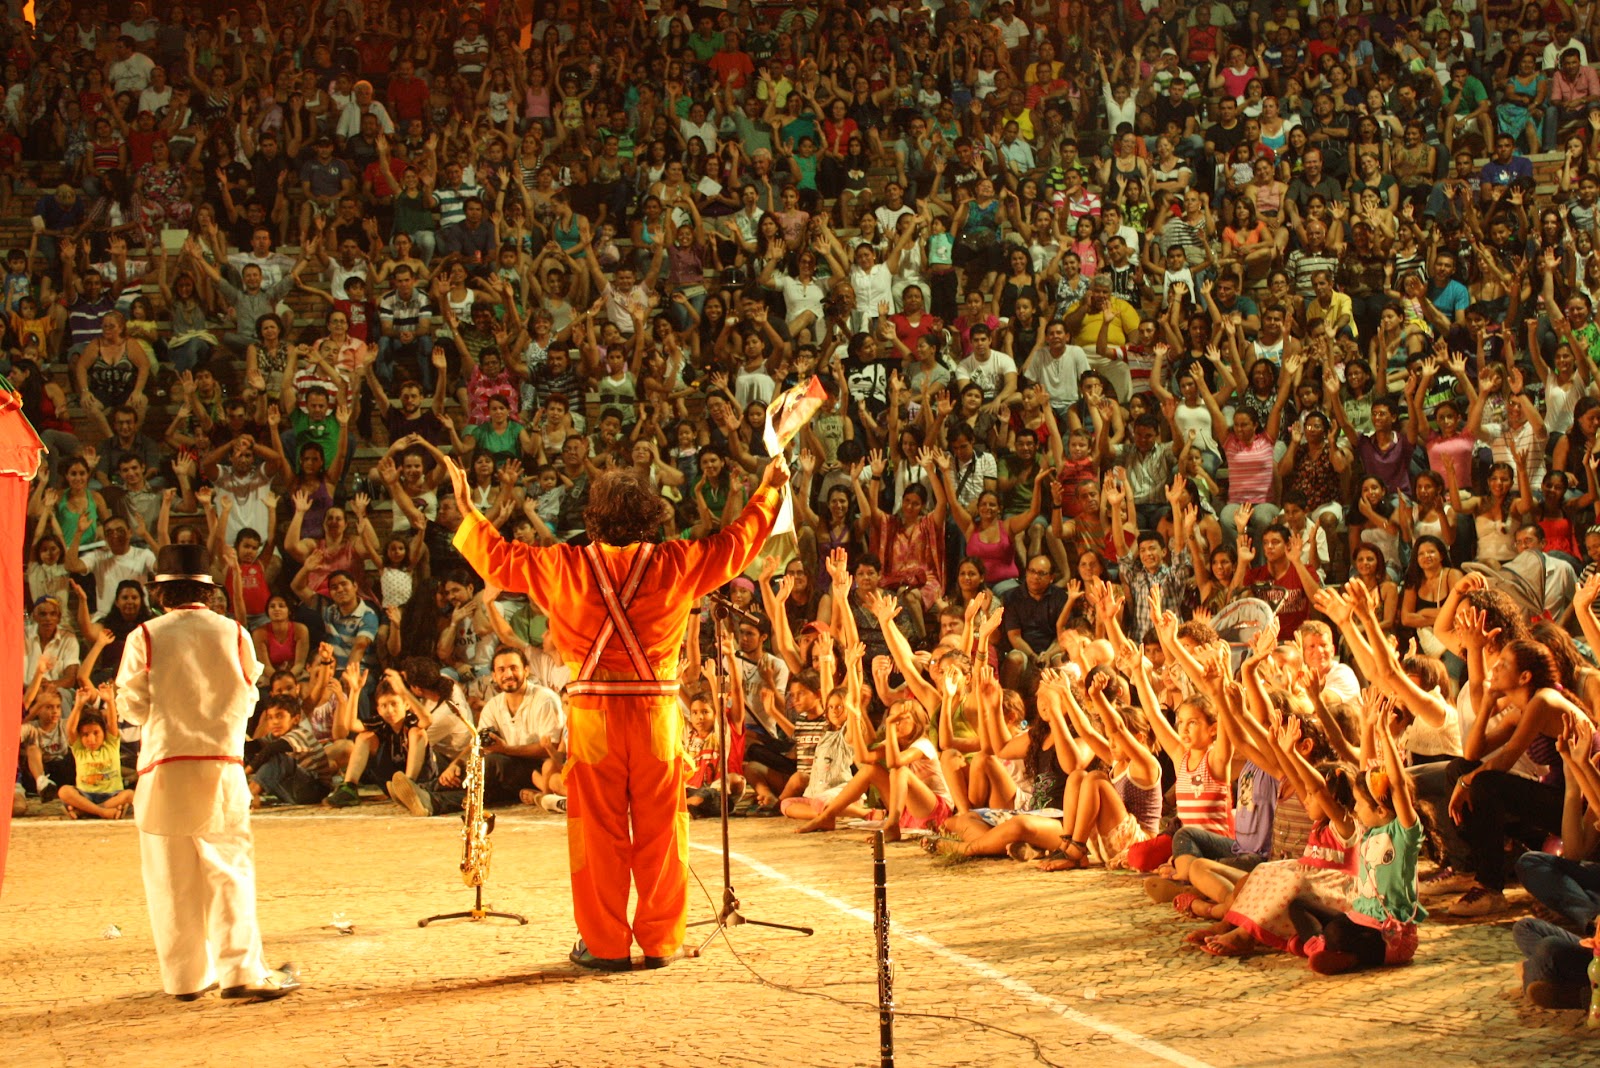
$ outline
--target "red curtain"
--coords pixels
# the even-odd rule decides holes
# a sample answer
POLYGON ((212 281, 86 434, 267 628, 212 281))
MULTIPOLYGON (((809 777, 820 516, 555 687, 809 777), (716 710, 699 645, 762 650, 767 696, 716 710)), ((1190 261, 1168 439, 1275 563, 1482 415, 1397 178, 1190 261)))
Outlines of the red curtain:
POLYGON ((9 693, 19 703, 0 713, 0 793, 5 794, 0 799, 0 889, 4 885, 5 865, 11 826, 11 791, 16 780, 20 727, 23 714, 19 704, 23 693, 24 591, 23 542, 29 484, 28 479, 15 473, 0 471, 0 694, 9 693), (12 560, 11 566, 4 566, 3 560, 12 560))

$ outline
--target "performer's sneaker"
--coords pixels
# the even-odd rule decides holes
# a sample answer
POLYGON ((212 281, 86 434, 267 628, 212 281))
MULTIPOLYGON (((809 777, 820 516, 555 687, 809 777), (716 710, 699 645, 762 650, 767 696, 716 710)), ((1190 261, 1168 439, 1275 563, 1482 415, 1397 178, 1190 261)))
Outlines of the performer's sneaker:
POLYGON ((413 815, 419 817, 430 817, 434 812, 432 796, 403 773, 395 773, 388 784, 389 796, 413 815))
POLYGON ((594 956, 580 938, 569 954, 569 960, 578 966, 593 970, 616 972, 628 971, 632 969, 632 957, 614 958, 603 958, 594 956))
POLYGON ((546 794, 540 798, 540 806, 546 811, 552 813, 563 814, 567 812, 567 797, 553 794, 546 794))
POLYGON ((256 984, 223 988, 220 996, 225 1000, 238 1000, 253 1002, 277 1000, 300 989, 298 970, 294 964, 283 964, 278 969, 270 971, 256 984))
POLYGON ((327 797, 324 803, 332 807, 348 807, 360 804, 360 796, 356 787, 352 783, 344 782, 334 789, 327 797))

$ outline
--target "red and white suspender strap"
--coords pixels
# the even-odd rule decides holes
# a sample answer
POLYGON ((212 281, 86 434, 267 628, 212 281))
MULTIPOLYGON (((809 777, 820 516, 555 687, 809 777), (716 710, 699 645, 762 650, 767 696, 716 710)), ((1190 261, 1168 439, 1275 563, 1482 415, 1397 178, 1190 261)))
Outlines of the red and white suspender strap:
POLYGON ((608 614, 576 679, 565 688, 568 694, 599 694, 623 696, 673 695, 679 690, 677 681, 657 681, 626 611, 634 600, 648 564, 656 549, 656 544, 645 542, 638 549, 620 596, 612 584, 608 570, 597 546, 592 543, 584 547, 584 555, 596 579, 608 614), (606 646, 614 636, 620 638, 638 677, 634 680, 593 680, 592 675, 606 646))

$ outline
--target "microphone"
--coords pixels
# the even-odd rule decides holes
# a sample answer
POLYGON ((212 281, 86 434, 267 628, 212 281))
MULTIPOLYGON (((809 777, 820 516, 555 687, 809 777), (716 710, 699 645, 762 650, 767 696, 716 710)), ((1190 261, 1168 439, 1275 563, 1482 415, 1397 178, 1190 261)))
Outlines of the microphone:
POLYGON ((714 591, 707 596, 712 605, 713 612, 723 619, 731 619, 737 623, 747 623, 751 625, 758 625, 758 618, 752 613, 735 605, 728 595, 714 591))

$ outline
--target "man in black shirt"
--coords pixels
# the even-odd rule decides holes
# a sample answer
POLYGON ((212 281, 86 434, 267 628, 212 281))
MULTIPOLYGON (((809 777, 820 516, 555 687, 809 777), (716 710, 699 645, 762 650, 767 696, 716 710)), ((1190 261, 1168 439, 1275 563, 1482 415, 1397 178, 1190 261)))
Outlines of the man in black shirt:
POLYGON ((1233 152, 1245 139, 1245 126, 1239 114, 1238 106, 1233 97, 1225 96, 1216 105, 1217 121, 1205 132, 1206 148, 1210 154, 1213 166, 1200 176, 1203 188, 1217 188, 1216 180, 1225 170, 1233 152))
POLYGON ((1021 676, 1030 665, 1036 665, 1058 650, 1056 639, 1058 621, 1067 604, 1067 592, 1055 583, 1055 565, 1048 555, 1041 554, 1030 559, 1027 564, 1024 584, 1005 596, 1002 626, 1011 650, 1005 654, 1001 669, 1001 685, 1008 689, 1018 689, 1021 676))
POLYGON ((1174 129, 1175 150, 1181 155, 1191 157, 1202 149, 1204 142, 1199 135, 1198 112, 1195 104, 1186 99, 1189 82, 1175 74, 1171 78, 1164 91, 1157 96, 1150 107, 1154 125, 1156 136, 1169 136, 1168 129, 1174 129))

